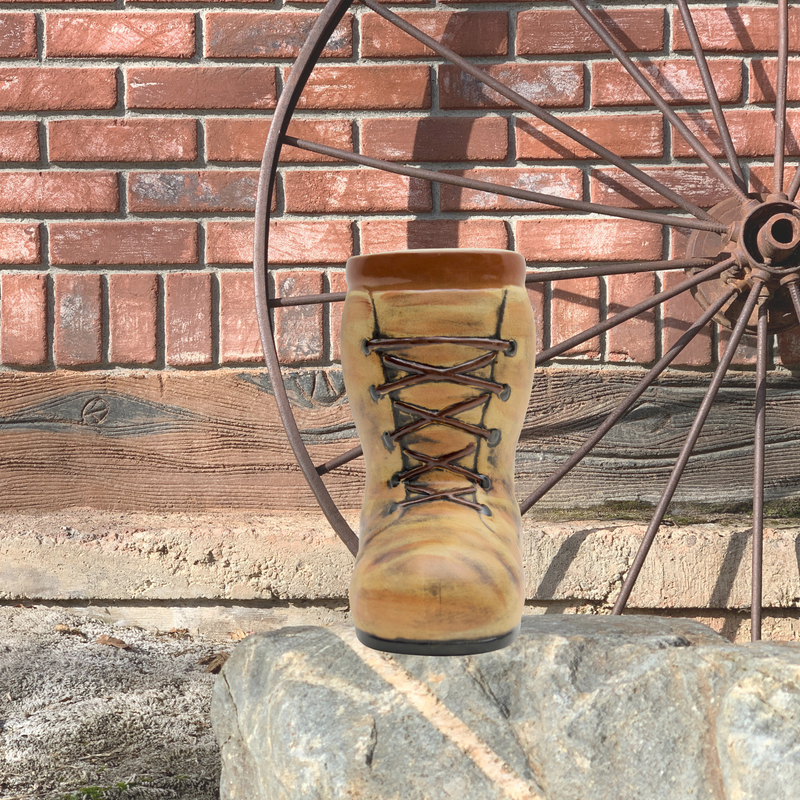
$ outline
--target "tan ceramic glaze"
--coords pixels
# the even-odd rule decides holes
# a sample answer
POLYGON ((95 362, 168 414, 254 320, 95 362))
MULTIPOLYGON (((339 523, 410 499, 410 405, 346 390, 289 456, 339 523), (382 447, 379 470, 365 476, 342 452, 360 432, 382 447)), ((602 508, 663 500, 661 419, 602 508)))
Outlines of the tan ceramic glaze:
POLYGON ((380 640, 437 643, 489 640, 510 635, 520 622, 524 596, 520 540, 520 517, 513 484, 515 451, 532 385, 535 349, 533 312, 524 286, 525 262, 518 253, 494 250, 422 250, 354 257, 347 264, 348 291, 342 326, 342 363, 349 400, 364 451, 367 479, 360 526, 360 545, 350 589, 351 610, 356 629, 380 640))

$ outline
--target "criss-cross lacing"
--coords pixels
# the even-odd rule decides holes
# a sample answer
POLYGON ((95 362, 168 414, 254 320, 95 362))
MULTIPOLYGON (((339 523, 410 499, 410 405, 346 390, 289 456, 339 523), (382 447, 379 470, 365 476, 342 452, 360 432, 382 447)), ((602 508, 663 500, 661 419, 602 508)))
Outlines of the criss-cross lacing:
POLYGON ((378 353, 385 368, 406 373, 406 375, 369 388, 375 402, 385 395, 390 395, 394 409, 416 418, 383 435, 383 442, 390 451, 399 442, 403 454, 421 463, 394 474, 390 480, 390 486, 406 485, 406 499, 393 504, 392 510, 437 501, 448 501, 474 509, 484 514, 491 514, 487 506, 476 502, 473 495, 479 487, 487 491, 492 486, 489 477, 455 462, 476 453, 478 445, 475 441, 457 451, 436 456, 421 453, 404 446, 402 438, 429 425, 443 425, 465 432, 494 447, 500 440, 500 431, 455 419, 457 415, 484 405, 494 396, 506 401, 510 395, 510 386, 471 373, 494 364, 500 352, 510 357, 516 353, 516 342, 497 338, 467 337, 417 337, 413 338, 378 338, 364 341, 361 346, 365 354, 378 353), (400 400, 396 393, 411 387, 430 382, 444 382, 481 390, 479 395, 438 410, 428 409, 400 400), (391 354, 395 350, 442 344, 459 345, 489 351, 481 355, 453 366, 444 367, 423 363, 391 354), (425 486, 416 480, 435 470, 442 470, 466 479, 470 485, 439 491, 425 486))

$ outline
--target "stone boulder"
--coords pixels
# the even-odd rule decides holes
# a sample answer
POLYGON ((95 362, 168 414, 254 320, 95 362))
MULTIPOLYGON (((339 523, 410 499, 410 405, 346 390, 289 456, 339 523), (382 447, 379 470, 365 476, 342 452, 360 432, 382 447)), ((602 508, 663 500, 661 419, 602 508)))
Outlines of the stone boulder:
POLYGON ((216 682, 211 717, 222 751, 221 800, 280 800, 336 798, 424 800, 500 800, 675 800, 679 798, 729 800, 797 800, 800 796, 800 644, 733 645, 703 625, 682 619, 549 615, 525 617, 519 639, 505 650, 469 657, 388 656, 360 645, 349 627, 295 627, 253 636, 239 645, 216 682))

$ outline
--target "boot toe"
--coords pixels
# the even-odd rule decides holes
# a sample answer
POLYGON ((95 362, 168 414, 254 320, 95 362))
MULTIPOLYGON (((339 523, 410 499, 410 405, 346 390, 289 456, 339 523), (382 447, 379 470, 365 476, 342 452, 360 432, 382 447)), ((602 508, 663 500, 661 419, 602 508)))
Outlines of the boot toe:
POLYGON ((521 559, 518 548, 495 548, 487 544, 486 532, 481 532, 472 544, 462 528, 456 533, 458 541, 448 543, 441 521, 433 531, 407 530, 400 537, 396 529, 385 546, 373 539, 367 552, 357 560, 350 591, 351 610, 357 630, 379 639, 430 642, 490 640, 508 635, 518 626, 524 600, 521 559))

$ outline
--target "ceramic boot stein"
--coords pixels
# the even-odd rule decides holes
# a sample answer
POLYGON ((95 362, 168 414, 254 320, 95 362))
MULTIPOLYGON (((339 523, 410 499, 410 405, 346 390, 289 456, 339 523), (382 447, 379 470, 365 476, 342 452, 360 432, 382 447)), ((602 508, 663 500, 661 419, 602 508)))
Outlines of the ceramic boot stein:
POLYGON ((421 250, 352 257, 347 264, 348 292, 343 313, 341 355, 346 388, 365 458, 366 482, 360 525, 360 544, 350 588, 351 611, 359 640, 368 646, 389 652, 439 655, 471 654, 499 649, 511 643, 519 631, 524 595, 520 537, 521 519, 514 493, 514 457, 532 386, 535 350, 533 313, 524 285, 525 261, 518 253, 498 250, 421 250))

